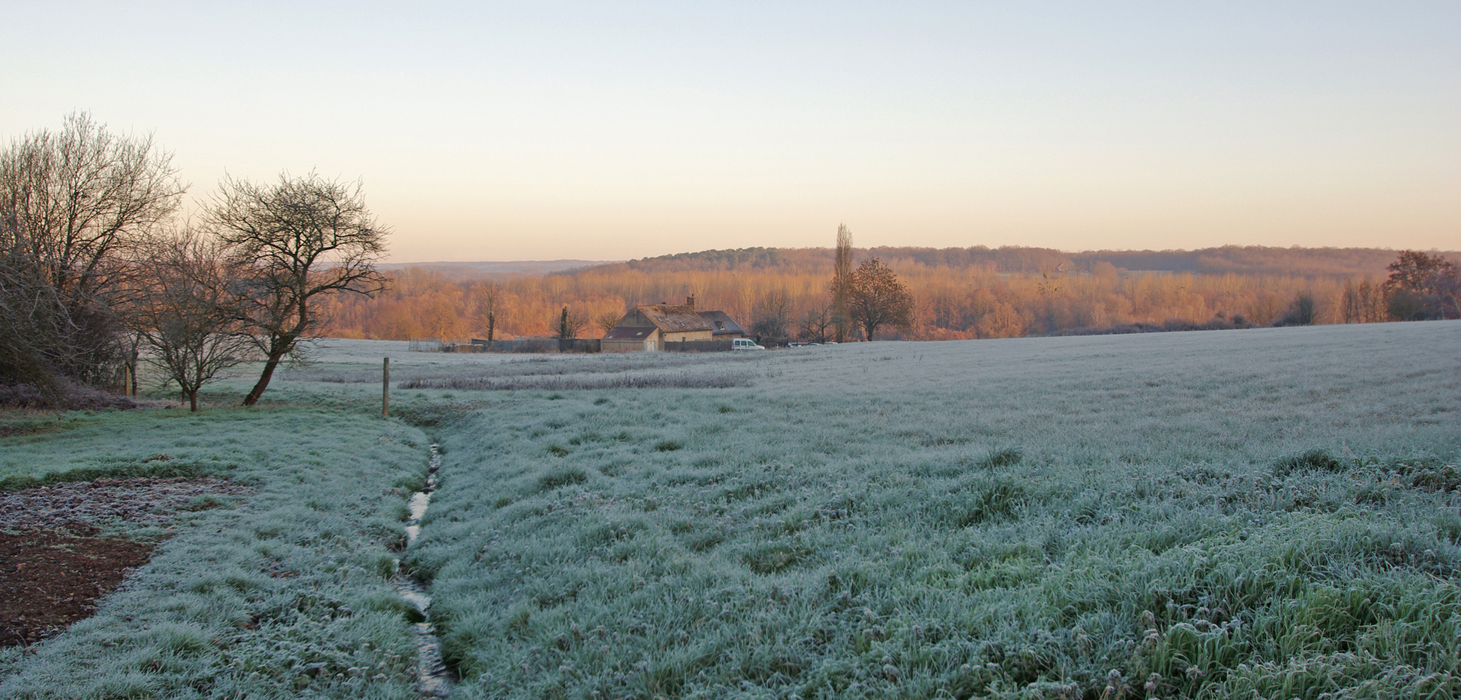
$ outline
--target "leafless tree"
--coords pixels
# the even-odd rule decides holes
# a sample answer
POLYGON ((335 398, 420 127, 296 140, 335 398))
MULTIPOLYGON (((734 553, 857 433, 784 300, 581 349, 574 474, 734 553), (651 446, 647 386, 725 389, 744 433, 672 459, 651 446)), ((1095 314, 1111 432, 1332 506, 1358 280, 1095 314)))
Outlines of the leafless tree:
POLYGON ((476 285, 473 289, 474 304, 471 319, 475 330, 483 335, 485 340, 490 344, 494 340, 496 321, 495 314, 502 290, 498 283, 490 280, 476 285))
POLYGON ((106 382, 123 358, 123 327, 118 311, 138 287, 130 277, 139 243, 174 214, 187 187, 178 180, 169 154, 154 147, 151 136, 129 137, 110 133, 84 112, 67 116, 62 132, 39 131, 14 142, 0 156, 0 274, 5 347, 0 352, 0 375, 19 376, 52 388, 57 374, 91 383, 106 382))
POLYGON ((848 294, 850 318, 863 329, 868 340, 872 340, 876 329, 885 325, 907 329, 913 324, 915 307, 914 298, 892 270, 885 266, 875 257, 863 262, 853 274, 848 294))
POLYGON ((844 224, 839 224, 836 242, 833 277, 829 286, 833 298, 832 309, 833 313, 832 318, 837 342, 845 342, 848 328, 852 317, 849 297, 851 289, 853 273, 852 260, 852 234, 844 224))
POLYGON ((834 326, 834 313, 832 305, 824 301, 813 305, 804 314, 799 325, 799 336, 804 340, 811 342, 826 343, 832 335, 834 326))
POLYGON ((1266 290, 1259 290, 1247 309, 1247 317, 1255 326, 1268 326, 1278 319, 1282 309, 1282 300, 1277 293, 1266 290))
POLYGON ((1352 280, 1346 280, 1343 286, 1341 305, 1342 320, 1346 323, 1374 323, 1388 320, 1388 299, 1383 285, 1373 283, 1366 278, 1357 284, 1352 280))
POLYGON ((211 381, 222 371, 251 359, 256 346, 243 321, 237 291, 239 267, 226 260, 220 242, 189 229, 157 237, 149 248, 144 270, 148 284, 132 315, 137 330, 150 351, 147 360, 159 369, 169 382, 177 385, 193 412, 198 410, 198 394, 203 385, 211 381))
POLYGON ((782 338, 786 336, 788 327, 791 322, 791 297, 785 289, 777 288, 764 293, 752 307, 752 321, 751 334, 761 338, 782 338))
MULTIPOLYGON (((76 329, 71 323, 69 309, 55 289, 41 282, 35 273, 37 264, 27 255, 10 247, 0 259, 0 382, 6 385, 32 384, 46 402, 53 402, 59 397, 60 389, 55 372, 56 360, 78 354, 71 337, 76 329)), ((10 219, 0 219, 0 235, 11 236, 14 224, 10 219)))
POLYGON ((244 405, 256 404, 280 362, 297 351, 299 341, 313 336, 325 321, 312 304, 321 296, 349 292, 371 295, 381 290, 385 281, 374 265, 384 253, 387 232, 364 205, 361 184, 327 180, 313 173, 302 177, 283 175, 271 186, 230 178, 225 179, 204 218, 226 247, 227 259, 247 269, 239 292, 244 305, 241 318, 248 323, 265 363, 259 380, 243 400, 244 405))
POLYGON ((624 317, 624 313, 614 312, 605 312, 595 319, 595 324, 606 334, 616 326, 620 320, 624 317))

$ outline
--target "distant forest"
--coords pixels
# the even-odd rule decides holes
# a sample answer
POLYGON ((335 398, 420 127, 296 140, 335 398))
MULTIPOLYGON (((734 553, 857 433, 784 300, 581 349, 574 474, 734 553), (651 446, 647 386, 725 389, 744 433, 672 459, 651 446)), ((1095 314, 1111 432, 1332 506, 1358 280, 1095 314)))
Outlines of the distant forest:
MULTIPOLYGON (((1296 248, 1227 246, 1190 251, 1093 251, 1070 253, 1048 248, 978 246, 967 248, 879 247, 858 250, 862 257, 876 257, 884 262, 948 268, 973 268, 1002 273, 1094 272, 1104 262, 1120 270, 1200 273, 1320 276, 1357 276, 1382 274, 1398 253, 1394 250, 1370 248, 1296 248)), ((774 248, 747 248, 668 255, 620 263, 623 268, 650 272, 763 270, 772 269, 797 272, 830 271, 833 253, 831 248, 782 249, 774 248)), ((1447 253, 1451 258, 1461 257, 1461 253, 1447 253)))
MULTIPOLYGON (((1319 324, 1387 320, 1383 285, 1398 251, 1372 248, 1294 248, 1229 246, 1190 251, 1093 251, 1072 253, 1039 247, 965 248, 876 247, 855 249, 856 261, 877 258, 895 271, 917 300, 916 322, 907 329, 888 329, 888 338, 923 339, 987 338, 1078 333, 1265 326, 1291 319, 1319 324)), ((388 270, 388 290, 372 299, 346 294, 330 300, 330 336, 376 338, 432 337, 458 339, 487 336, 489 321, 496 338, 550 336, 559 326, 563 307, 568 307, 583 337, 594 337, 626 310, 640 303, 681 302, 693 294, 699 308, 724 310, 747 326, 779 328, 788 337, 806 336, 819 314, 827 314, 833 249, 747 248, 676 254, 540 274, 464 276, 469 264, 453 264, 451 271, 427 264, 388 270)), ((1450 251, 1436 254, 1460 262, 1461 253, 1450 251)))

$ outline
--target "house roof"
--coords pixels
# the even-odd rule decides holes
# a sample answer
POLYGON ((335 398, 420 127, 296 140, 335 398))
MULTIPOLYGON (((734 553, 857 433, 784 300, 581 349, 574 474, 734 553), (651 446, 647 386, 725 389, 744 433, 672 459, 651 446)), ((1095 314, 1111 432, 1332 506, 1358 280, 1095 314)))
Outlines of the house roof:
POLYGON ((725 312, 721 311, 703 311, 698 314, 712 325, 714 335, 726 335, 735 334, 746 335, 746 330, 725 312))
POLYGON ((714 331, 713 323, 707 320, 697 313, 692 305, 643 305, 636 308, 652 323, 663 332, 714 331))
POLYGON ((643 341, 657 329, 653 327, 614 327, 603 336, 603 340, 639 341, 643 341))

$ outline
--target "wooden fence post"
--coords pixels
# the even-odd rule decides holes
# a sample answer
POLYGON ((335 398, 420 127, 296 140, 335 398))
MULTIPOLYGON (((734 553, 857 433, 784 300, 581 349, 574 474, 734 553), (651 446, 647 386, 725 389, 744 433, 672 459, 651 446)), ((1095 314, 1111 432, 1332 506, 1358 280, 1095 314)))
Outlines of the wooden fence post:
POLYGON ((390 379, 389 358, 385 357, 383 360, 383 383, 382 406, 382 412, 383 418, 389 418, 389 383, 390 379))

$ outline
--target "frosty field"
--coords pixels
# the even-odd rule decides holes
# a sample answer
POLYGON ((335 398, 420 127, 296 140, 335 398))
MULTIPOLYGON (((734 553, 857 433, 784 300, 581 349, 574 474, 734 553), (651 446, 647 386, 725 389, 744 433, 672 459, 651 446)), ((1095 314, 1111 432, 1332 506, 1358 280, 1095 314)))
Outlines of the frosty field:
POLYGON ((167 530, 120 521, 98 522, 105 529, 159 544, 150 561, 100 604, 97 614, 60 635, 30 647, 0 647, 0 698, 182 698, 215 697, 288 698, 304 696, 414 698, 415 645, 403 605, 385 578, 391 570, 391 544, 403 541, 404 495, 424 480, 426 438, 417 428, 356 415, 298 407, 273 407, 261 410, 222 409, 202 412, 150 411, 74 415, 58 427, 0 441, 0 477, 32 477, 57 480, 147 474, 216 476, 254 487, 252 495, 199 501, 167 530))
POLYGON ((459 697, 912 697, 1040 694, 1233 697, 1449 696, 1458 692, 1458 473, 1461 324, 1413 324, 1243 332, 842 346, 775 353, 744 370, 760 374, 749 389, 457 394, 479 405, 460 427, 444 432, 443 489, 408 560, 433 580, 434 614, 462 678, 459 697))
MULTIPOLYGON (((304 412, 354 427, 348 450, 370 446, 369 420, 393 435, 347 483, 320 475, 338 455, 298 449, 247 468, 261 488, 307 488, 324 512, 355 518, 352 564, 306 571, 313 585, 332 586, 342 606, 385 585, 369 561, 398 536, 400 496, 384 494, 358 506, 343 493, 386 494, 403 471, 419 474, 428 437, 442 445, 441 487, 401 565, 430 583, 431 616, 459 678, 453 698, 1232 697, 1451 697, 1461 694, 1461 495, 1461 322, 1425 322, 1123 336, 845 345, 753 353, 617 356, 426 355, 360 340, 323 343, 311 367, 284 373, 266 395, 281 413, 304 412), (380 356, 392 356, 392 421, 378 420, 380 356)), ((0 690, 38 692, 60 677, 47 666, 78 655, 141 688, 133 697, 235 697, 241 685, 179 684, 105 645, 131 635, 113 612, 0 662, 0 690)), ((264 503, 214 510, 168 542, 167 566, 207 568, 217 518, 263 518, 264 503)), ((140 583, 114 596, 106 610, 147 610, 155 624, 198 624, 140 583)), ((229 646, 183 644, 198 667, 232 673, 239 656, 277 647, 242 641, 229 646)), ((380 684, 345 672, 338 681, 296 686, 321 696, 400 695, 399 677, 380 684)), ((29 467, 29 442, 0 442, 0 477, 73 467, 29 467)), ((168 440, 146 418, 102 416, 114 432, 140 442, 168 440)), ((359 640, 326 625, 305 641, 336 653, 359 640)), ((380 645, 403 644, 391 606, 377 603, 380 645)), ((227 408, 210 420, 237 421, 261 442, 273 426, 227 408)), ((293 688, 302 671, 281 660, 277 688, 293 688)), ((161 555, 136 575, 144 583, 165 569, 161 555)), ((75 684, 61 686, 82 697, 118 696, 75 684)), ((302 508, 270 517, 324 517, 302 508)), ((200 459, 201 474, 223 469, 200 459)))

